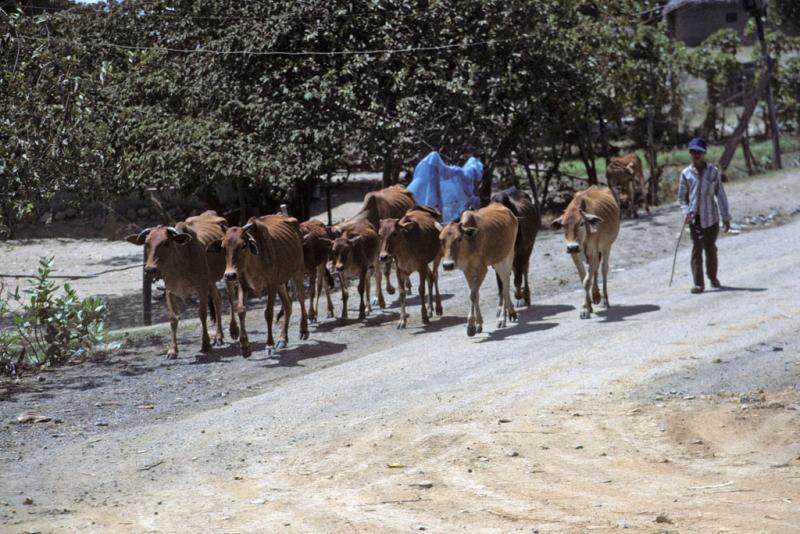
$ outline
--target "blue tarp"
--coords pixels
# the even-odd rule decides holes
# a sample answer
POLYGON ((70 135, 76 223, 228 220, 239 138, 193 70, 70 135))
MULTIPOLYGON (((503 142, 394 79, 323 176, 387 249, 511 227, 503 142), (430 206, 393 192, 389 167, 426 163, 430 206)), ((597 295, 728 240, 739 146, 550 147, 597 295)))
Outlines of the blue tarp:
POLYGON ((434 151, 421 160, 415 169, 413 179, 408 188, 413 194, 418 204, 431 206, 439 210, 443 214, 442 222, 445 223, 457 220, 466 209, 477 209, 481 204, 475 192, 483 174, 483 164, 477 159, 471 156, 464 166, 447 165, 442 159, 439 153, 434 151))

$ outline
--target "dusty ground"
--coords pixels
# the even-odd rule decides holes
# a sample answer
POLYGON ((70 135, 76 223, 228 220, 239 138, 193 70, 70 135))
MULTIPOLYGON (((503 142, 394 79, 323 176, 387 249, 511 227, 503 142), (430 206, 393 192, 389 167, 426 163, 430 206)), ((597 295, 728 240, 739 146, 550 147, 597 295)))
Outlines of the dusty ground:
MULTIPOLYGON (((676 287, 665 289, 678 220, 675 208, 663 208, 654 217, 625 222, 612 258, 611 309, 588 322, 578 320, 575 276, 558 236, 545 231, 537 242, 533 261, 534 307, 522 311, 520 324, 467 340, 463 330, 466 302, 460 274, 443 278, 445 316, 422 329, 415 309, 406 332, 395 331, 396 307, 377 314, 362 324, 321 323, 309 342, 294 345, 274 358, 259 351, 247 362, 234 345, 215 352, 216 358, 197 359, 196 327, 190 320, 181 326, 181 357, 173 362, 163 361, 163 326, 138 333, 125 349, 73 366, 0 384, 0 516, 9 531, 172 531, 189 527, 236 532, 284 528, 288 531, 476 531, 586 531, 628 527, 638 531, 792 531, 799 523, 798 377, 796 283, 789 273, 798 256, 797 224, 785 225, 798 214, 800 185, 797 172, 790 172, 728 186, 741 235, 721 240, 723 291, 690 298, 686 246, 680 253, 676 287), (29 409, 61 421, 17 426, 16 415, 29 409), (698 325, 705 325, 704 334, 691 334, 698 325)), ((75 243, 47 242, 3 244, 3 270, 25 268, 45 248, 62 254, 64 272, 91 251, 99 263, 127 253, 102 242, 79 252, 75 243)), ((128 281, 121 275, 76 281, 79 290, 111 293, 129 307, 115 319, 117 325, 135 323, 139 272, 128 281)), ((494 291, 489 280, 483 293, 486 316, 494 305, 494 291)), ((251 339, 263 340, 263 324, 255 311, 257 332, 251 339)), ((134 265, 139 257, 135 248, 127 261, 134 265)))

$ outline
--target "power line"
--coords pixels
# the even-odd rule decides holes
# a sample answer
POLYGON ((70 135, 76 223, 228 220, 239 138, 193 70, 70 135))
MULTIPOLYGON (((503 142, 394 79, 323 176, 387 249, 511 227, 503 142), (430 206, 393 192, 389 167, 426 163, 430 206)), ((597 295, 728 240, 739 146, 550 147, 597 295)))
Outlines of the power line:
POLYGON ((43 42, 58 41, 68 44, 121 49, 125 50, 142 51, 156 49, 175 53, 194 54, 227 55, 314 57, 323 57, 390 54, 444 51, 449 50, 470 48, 524 40, 533 37, 526 34, 517 37, 501 39, 493 39, 468 43, 455 43, 443 45, 414 47, 394 49, 339 50, 333 51, 280 51, 268 50, 264 51, 232 50, 228 51, 199 48, 190 49, 167 47, 156 45, 151 46, 125 45, 104 41, 96 41, 78 42, 67 39, 54 37, 44 38, 25 36, 20 36, 19 39, 43 42))

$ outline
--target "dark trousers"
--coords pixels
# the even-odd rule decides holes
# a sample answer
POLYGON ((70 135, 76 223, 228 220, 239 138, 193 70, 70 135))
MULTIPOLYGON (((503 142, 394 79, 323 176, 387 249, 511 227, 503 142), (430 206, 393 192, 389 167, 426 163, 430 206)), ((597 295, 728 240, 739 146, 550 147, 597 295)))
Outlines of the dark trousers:
POLYGON ((713 280, 717 278, 717 269, 718 265, 716 241, 719 233, 719 223, 715 224, 707 228, 701 228, 698 218, 690 224, 690 232, 693 245, 691 256, 691 267, 695 286, 704 287, 704 283, 702 259, 703 253, 705 251, 706 267, 706 271, 709 279, 713 280))

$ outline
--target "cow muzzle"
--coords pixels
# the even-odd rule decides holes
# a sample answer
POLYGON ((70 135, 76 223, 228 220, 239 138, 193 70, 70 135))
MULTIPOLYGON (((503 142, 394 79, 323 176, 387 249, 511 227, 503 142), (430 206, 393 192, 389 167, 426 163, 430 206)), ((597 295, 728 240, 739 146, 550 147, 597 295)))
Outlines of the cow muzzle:
POLYGON ((157 267, 150 265, 145 265, 144 267, 144 271, 147 275, 154 276, 158 275, 158 271, 157 267))
POLYGON ((581 248, 579 244, 577 243, 568 243, 566 249, 567 247, 567 252, 570 254, 575 254, 580 252, 581 248))
POLYGON ((451 271, 455 269, 455 262, 453 261, 443 261, 442 263, 442 267, 444 271, 451 271))
POLYGON ((379 257, 379 261, 384 264, 390 261, 391 258, 389 254, 387 253, 381 253, 379 257))
POLYGON ((238 274, 235 272, 225 272, 224 277, 225 281, 228 282, 233 282, 238 280, 238 274))

